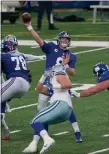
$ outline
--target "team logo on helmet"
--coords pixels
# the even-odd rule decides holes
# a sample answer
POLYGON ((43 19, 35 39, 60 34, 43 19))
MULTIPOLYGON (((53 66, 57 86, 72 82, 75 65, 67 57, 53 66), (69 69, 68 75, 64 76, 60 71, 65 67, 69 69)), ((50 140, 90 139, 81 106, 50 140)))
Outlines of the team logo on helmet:
POLYGON ((9 35, 5 37, 2 43, 2 52, 9 52, 17 49, 18 43, 18 42, 15 36, 13 35, 9 35))
POLYGON ((109 70, 109 66, 101 62, 102 63, 98 63, 94 66, 93 70, 93 74, 98 77, 102 77, 100 76, 105 73, 105 72, 109 70))

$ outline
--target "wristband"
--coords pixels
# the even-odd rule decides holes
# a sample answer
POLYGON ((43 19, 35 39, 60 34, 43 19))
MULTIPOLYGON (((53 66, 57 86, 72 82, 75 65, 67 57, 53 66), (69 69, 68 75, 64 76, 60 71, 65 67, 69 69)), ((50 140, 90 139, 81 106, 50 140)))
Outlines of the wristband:
POLYGON ((42 75, 42 76, 39 81, 41 83, 43 83, 45 81, 46 77, 47 76, 42 75))
POLYGON ((65 65, 64 66, 65 69, 69 68, 69 65, 67 64, 65 65))
POLYGON ((32 30, 33 28, 31 25, 27 27, 28 30, 32 30))
POLYGON ((61 84, 56 84, 52 86, 52 88, 57 89, 61 89, 61 87, 62 89, 61 84))

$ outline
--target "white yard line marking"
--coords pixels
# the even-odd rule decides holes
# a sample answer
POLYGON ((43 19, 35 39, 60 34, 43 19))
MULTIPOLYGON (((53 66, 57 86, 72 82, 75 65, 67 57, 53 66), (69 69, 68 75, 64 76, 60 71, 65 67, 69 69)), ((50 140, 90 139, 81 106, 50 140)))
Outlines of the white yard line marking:
MULTIPOLYGON (((74 47, 109 47, 109 41, 71 41, 71 46, 74 47)), ((36 49, 36 46, 39 47, 38 42, 37 44, 35 40, 18 40, 19 45, 24 46, 33 46, 31 47, 35 46, 36 49)), ((56 44, 57 44, 57 41, 48 40, 50 41, 46 40, 44 41, 48 42, 52 42, 56 44)))
MULTIPOLYGON (((75 47, 73 46, 80 47, 109 47, 109 41, 71 41, 71 46, 72 46, 75 47)), ((18 40, 19 44, 19 45, 26 46, 39 46, 38 43, 37 43, 33 40, 18 40)), ((48 42, 52 41, 54 43, 57 44, 57 42, 55 41, 53 41, 52 40, 48 41, 46 39, 46 42, 48 42)))
MULTIPOLYGON (((60 132, 52 135, 57 136, 66 134, 70 133, 67 131, 63 131, 65 132, 60 132)), ((17 133, 23 131, 21 130, 14 130, 16 131, 11 131, 10 134, 12 134, 17 133)))
POLYGON ((64 134, 68 134, 70 132, 67 131, 63 131, 65 132, 59 132, 61 133, 52 134, 55 136, 63 135, 64 134))
POLYGON ((17 133, 23 131, 21 130, 14 130, 16 131, 11 131, 10 134, 12 134, 17 133))
POLYGON ((17 110, 29 107, 33 106, 37 106, 37 103, 32 104, 28 105, 27 105, 14 108, 11 109, 11 111, 17 110))
POLYGON ((33 46, 30 48, 39 48, 39 46, 33 46))
POLYGON ((93 152, 87 154, 92 154, 101 153, 107 151, 109 151, 109 148, 105 149, 104 149, 93 152))
POLYGON ((109 137, 109 134, 106 134, 101 137, 109 137))
POLYGON ((109 48, 107 47, 103 47, 105 48, 101 48, 89 50, 79 52, 73 53, 76 54, 82 54, 91 52, 96 51, 107 49, 109 48))

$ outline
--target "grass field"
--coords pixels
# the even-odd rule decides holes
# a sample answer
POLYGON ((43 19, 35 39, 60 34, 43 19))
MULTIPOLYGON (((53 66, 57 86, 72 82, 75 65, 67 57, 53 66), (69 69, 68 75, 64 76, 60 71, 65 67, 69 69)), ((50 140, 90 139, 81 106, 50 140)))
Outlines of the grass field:
MULTIPOLYGON (((51 150, 46 153, 51 154, 87 154, 96 151, 109 148, 109 137, 101 137, 104 135, 109 133, 109 93, 107 91, 88 98, 76 99, 72 99, 73 104, 75 113, 76 113, 79 124, 83 138, 83 142, 80 144, 76 144, 75 141, 74 133, 71 126, 68 122, 52 126, 50 126, 49 134, 56 140, 56 144, 51 150), (57 136, 52 135, 58 133, 67 131, 69 133, 57 136)), ((2 141, 2 154, 21 154, 23 149, 27 146, 32 139, 33 131, 30 125, 30 120, 34 117, 37 112, 37 99, 38 95, 35 91, 35 86, 43 72, 44 68, 45 61, 37 61, 33 63, 29 63, 29 67, 31 70, 33 79, 32 80, 31 87, 28 93, 24 97, 19 100, 14 98, 11 102, 11 108, 15 108, 32 104, 36 103, 36 105, 29 107, 19 109, 15 109, 10 113, 6 113, 6 118, 10 131, 21 130, 21 131, 17 133, 11 134, 11 141, 2 141)), ((43 39, 53 40, 60 31, 67 30, 72 36, 72 40, 81 41, 81 40, 86 41, 84 40, 97 41, 109 41, 109 25, 105 24, 98 24, 92 25, 90 19, 86 22, 78 23, 61 23, 57 22, 55 23, 59 30, 55 31, 49 31, 47 25, 46 19, 45 18, 42 30, 39 34, 43 39)), ((102 61, 109 64, 109 48, 103 49, 96 51, 97 49, 102 47, 87 47, 77 47, 69 49, 74 53, 78 53, 78 58, 76 66, 77 72, 77 77, 71 77, 72 83, 85 84, 95 84, 97 80, 93 77, 92 70, 93 66, 97 63, 102 61), (80 53, 78 52, 84 51, 95 50, 94 52, 80 53)), ((8 34, 14 34, 20 40, 31 40, 32 38, 27 30, 21 23, 20 18, 16 25, 12 25, 6 24, 2 25, 2 38, 8 34)), ((31 48, 31 46, 19 46, 19 51, 26 53, 30 53, 36 55, 43 55, 40 48, 31 48)), ((33 26, 35 29, 35 15, 33 15, 33 26)), ((109 154, 109 150, 105 152, 102 152, 102 154, 109 154)), ((39 150, 42 145, 42 140, 39 144, 39 150)))

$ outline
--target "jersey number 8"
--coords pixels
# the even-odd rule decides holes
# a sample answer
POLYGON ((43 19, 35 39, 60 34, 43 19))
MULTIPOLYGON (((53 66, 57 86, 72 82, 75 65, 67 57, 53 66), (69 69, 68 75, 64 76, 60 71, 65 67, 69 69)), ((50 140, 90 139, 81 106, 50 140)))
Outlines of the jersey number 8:
POLYGON ((15 70, 19 70, 24 69, 22 70, 27 70, 26 62, 24 58, 22 57, 24 56, 20 56, 18 57, 11 57, 11 58, 12 61, 16 61, 16 65, 15 70), (21 67, 22 65, 22 69, 21 67))

